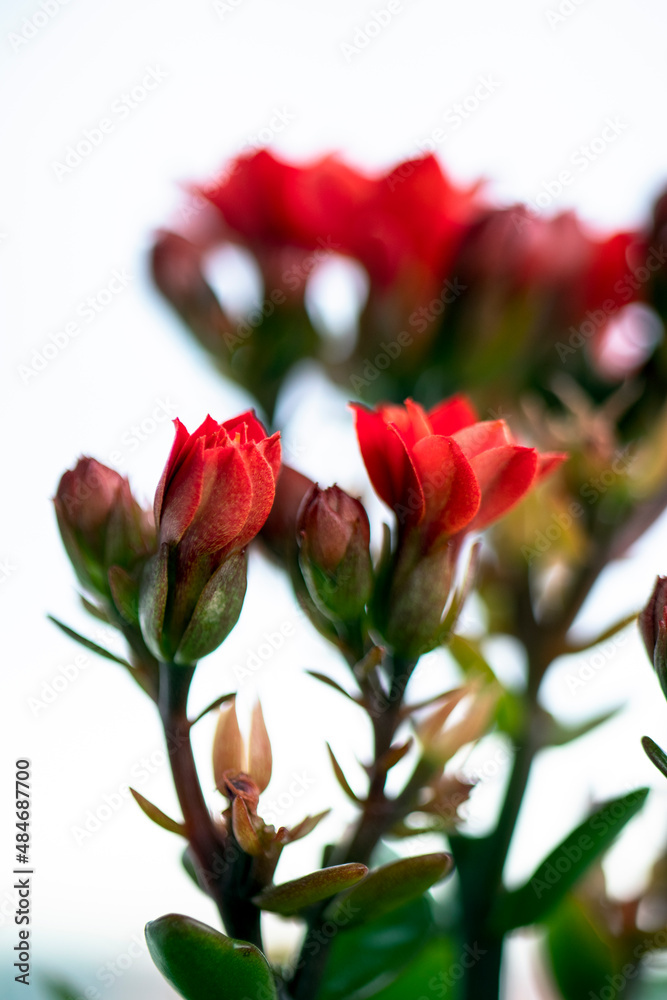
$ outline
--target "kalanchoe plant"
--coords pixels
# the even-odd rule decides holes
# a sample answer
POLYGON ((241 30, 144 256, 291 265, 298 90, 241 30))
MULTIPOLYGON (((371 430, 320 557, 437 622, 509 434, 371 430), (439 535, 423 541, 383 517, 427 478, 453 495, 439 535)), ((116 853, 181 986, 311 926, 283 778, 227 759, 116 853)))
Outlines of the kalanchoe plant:
MULTIPOLYGON (((607 896, 599 860, 647 798, 643 788, 596 805, 518 887, 508 888, 503 874, 535 758, 605 723, 608 712, 571 728, 559 722, 542 703, 543 683, 555 661, 608 639, 636 618, 633 613, 585 640, 572 637, 578 613, 600 575, 655 521, 667 503, 665 341, 648 334, 623 339, 623 321, 662 323, 667 313, 664 259, 665 197, 643 229, 592 235, 572 212, 544 219, 523 206, 493 206, 478 190, 454 185, 430 155, 371 177, 329 156, 299 168, 263 150, 238 159, 216 183, 192 187, 198 201, 182 233, 161 232, 151 257, 156 284, 223 372, 250 392, 271 421, 287 375, 304 359, 316 357, 332 379, 364 402, 353 403, 359 445, 371 484, 392 515, 379 545, 361 500, 280 463, 280 442, 249 412, 219 425, 209 417, 192 435, 180 424, 150 515, 132 499, 126 480, 88 458, 63 477, 56 500, 59 526, 91 612, 120 630, 130 647, 127 662, 63 626, 69 634, 126 667, 158 704, 183 819, 172 819, 135 791, 135 799, 152 821, 185 839, 184 865, 219 910, 225 934, 183 914, 150 921, 145 932, 154 963, 185 1000, 388 1000, 449 994, 457 1000, 498 1000, 504 942, 517 928, 536 927, 545 943, 545 965, 564 1000, 604 995, 609 985, 628 998, 640 971, 638 957, 661 946, 658 935, 642 933, 639 903, 666 894, 658 862, 644 896, 620 905, 607 896), (245 742, 230 691, 192 719, 187 696, 197 661, 223 642, 238 619, 246 588, 247 547, 256 535, 290 577, 301 608, 348 665, 347 683, 314 669, 311 676, 353 704, 374 741, 362 783, 343 771, 339 732, 329 749, 333 774, 356 812, 349 828, 323 851, 322 867, 283 884, 274 880, 282 849, 315 829, 323 815, 308 816, 290 830, 263 821, 261 797, 272 774, 272 753, 259 704, 245 742), (356 260, 368 277, 367 298, 347 339, 348 354, 336 353, 308 302, 310 275, 333 253, 356 260), (461 814, 477 783, 462 767, 467 752, 494 728, 509 772, 499 808, 484 836, 474 836, 461 814), (236 317, 220 303, 206 274, 218 246, 238 243, 253 255, 264 285, 262 307, 236 317), (212 809, 201 791, 189 730, 203 714, 219 709, 212 760, 219 799, 212 809), (417 701, 412 678, 422 656, 444 649, 461 674, 455 685, 417 701), (264 911, 302 922, 305 937, 291 961, 279 964, 263 941, 264 911), (525 685, 510 689, 497 677, 489 638, 503 635, 518 641, 525 665, 525 685), (389 841, 426 835, 439 837, 414 858, 389 855, 389 841), (484 624, 464 631, 460 612, 473 589, 484 624), (451 871, 455 859, 457 880, 437 902, 427 891, 451 871)), ((662 577, 639 621, 652 664, 665 689, 665 585, 662 577)), ((667 775, 666 754, 645 736, 648 757, 667 775)))

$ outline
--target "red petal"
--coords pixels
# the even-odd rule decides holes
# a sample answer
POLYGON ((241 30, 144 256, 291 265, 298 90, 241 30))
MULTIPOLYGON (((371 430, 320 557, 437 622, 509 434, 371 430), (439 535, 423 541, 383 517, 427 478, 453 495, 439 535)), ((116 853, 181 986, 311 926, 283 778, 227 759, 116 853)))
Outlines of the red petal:
POLYGON ((263 425, 257 418, 254 410, 249 410, 240 415, 222 423, 221 427, 225 429, 233 439, 235 432, 245 425, 246 441, 259 442, 267 437, 266 431, 263 425))
POLYGON ((483 452, 513 444, 509 429, 503 420, 478 422, 457 432, 453 436, 467 458, 471 459, 483 452))
POLYGON ((452 397, 431 410, 428 415, 434 434, 449 436, 478 421, 477 415, 471 403, 466 397, 461 395, 452 397))
POLYGON ((249 509, 246 519, 233 543, 234 549, 242 549, 255 537, 264 524, 271 510, 275 496, 275 475, 271 466, 256 445, 252 445, 238 453, 244 462, 250 485, 251 492, 249 509))
POLYGON ((471 459, 472 466, 482 491, 482 502, 472 528, 481 530, 503 515, 521 499, 534 483, 537 469, 538 456, 535 449, 519 447, 514 445, 504 445, 481 453, 471 459))
POLYGON ((567 453, 550 452, 538 454, 538 463, 537 468, 536 481, 540 481, 548 476, 553 472, 569 457, 567 453))
POLYGON ((259 450, 271 467, 275 481, 278 478, 281 467, 281 449, 280 432, 275 432, 271 437, 259 442, 259 450))
POLYGON ((188 542, 197 553, 215 553, 235 540, 248 519, 252 501, 252 486, 244 462, 238 449, 228 446, 204 450, 204 473, 202 493, 199 508, 187 534, 188 542))
POLYGON ((401 435, 394 425, 385 423, 382 413, 369 410, 359 404, 352 404, 356 418, 356 430, 362 456, 372 484, 377 493, 391 508, 408 506, 414 510, 416 520, 420 520, 424 509, 424 500, 418 476, 401 435))
POLYGON ((175 438, 166 464, 157 487, 154 502, 154 513, 156 526, 159 527, 166 485, 182 462, 181 454, 190 437, 187 429, 177 417, 173 422, 176 430, 175 438))
POLYGON ((429 544, 437 535, 452 535, 467 525, 475 515, 480 505, 480 490, 473 470, 456 442, 444 436, 434 435, 419 441, 414 448, 413 456, 425 498, 424 523, 429 526, 429 544))
POLYGON ((204 474, 204 442, 202 438, 195 440, 190 438, 182 449, 177 464, 177 471, 172 476, 166 486, 166 491, 162 500, 161 522, 159 528, 160 542, 173 544, 179 541, 195 517, 201 500, 204 474))

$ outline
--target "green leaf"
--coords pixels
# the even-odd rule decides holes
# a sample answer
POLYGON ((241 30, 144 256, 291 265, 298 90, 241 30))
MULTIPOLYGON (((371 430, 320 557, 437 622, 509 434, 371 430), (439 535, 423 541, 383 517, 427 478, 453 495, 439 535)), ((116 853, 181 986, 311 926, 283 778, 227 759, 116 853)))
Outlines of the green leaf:
POLYGON ((344 913, 347 917, 347 926, 352 927, 390 912, 411 900, 423 895, 432 885, 446 877, 453 869, 453 860, 450 854, 438 852, 391 862, 372 871, 358 884, 330 904, 325 913, 325 919, 338 920, 344 913))
POLYGON ((121 566, 115 565, 108 570, 108 581, 114 603, 122 618, 131 625, 136 626, 139 621, 139 589, 137 581, 121 566))
POLYGON ((563 840, 537 868, 523 886, 500 897, 491 916, 491 924, 497 932, 505 933, 518 927, 540 922, 556 907, 584 873, 609 847, 628 822, 637 814, 644 804, 649 790, 642 788, 605 803, 563 840))
POLYGON ((587 914, 582 904, 571 896, 567 896, 548 920, 546 945, 555 981, 563 1000, 580 1000, 584 997, 599 996, 601 990, 612 982, 616 971, 610 942, 602 937, 587 914))
POLYGON ((69 637, 78 642, 86 648, 105 658, 110 660, 132 671, 131 665, 124 659, 109 651, 83 636, 62 622, 51 615, 47 615, 48 619, 60 629, 69 637))
POLYGON ((199 721, 207 714, 221 706, 225 702, 235 697, 236 697, 236 692, 231 692, 217 698, 208 705, 191 721, 190 726, 194 726, 199 721))
POLYGON ((305 876, 280 885, 266 888, 252 900, 261 909, 287 916, 291 916, 320 901, 352 887, 367 875, 368 869, 364 864, 350 863, 322 869, 305 876))
POLYGON ((667 756, 664 752, 650 737, 644 736, 641 740, 642 746, 646 754, 657 769, 667 778, 667 756))
POLYGON ((338 682, 324 674, 317 671, 307 670, 306 673, 310 676, 333 689, 358 705, 359 703, 358 699, 343 688, 338 682))
POLYGON ((447 938, 438 937, 429 941, 412 962, 387 986, 373 993, 373 1000, 419 1000, 429 998, 445 997, 449 1000, 459 1000, 462 996, 461 981, 448 973, 463 956, 460 949, 456 949, 453 942, 447 938))
POLYGON ((328 742, 326 745, 328 750, 334 772, 340 786, 347 796, 356 804, 360 804, 361 801, 354 792, 348 782, 328 742))
POLYGON ((193 664, 218 648, 237 623, 243 605, 247 582, 247 552, 244 550, 227 558, 216 571, 204 587, 174 657, 174 663, 186 665, 193 664))
POLYGON ((452 655, 466 676, 471 674, 480 675, 490 682, 498 679, 476 643, 459 635, 452 635, 447 644, 447 649, 452 655))
POLYGON ((587 651, 611 638, 634 622, 637 619, 639 612, 635 612, 625 616, 617 622, 603 631, 603 632, 580 643, 568 643, 566 647, 563 651, 563 655, 570 655, 587 651))
POLYGON ((139 592, 139 619, 143 639, 151 653, 159 660, 163 659, 165 654, 162 648, 162 637, 168 590, 168 578, 169 546, 165 543, 160 546, 159 551, 148 560, 144 567, 139 592))
POLYGON ((183 915, 169 914, 147 924, 145 933, 149 951, 155 964, 164 977, 184 1000, 256 1000, 278 1000, 275 984, 269 964, 261 952, 252 944, 229 938, 203 923, 183 915))
POLYGON ((614 709, 572 727, 565 726, 560 723, 549 713, 543 710, 540 713, 541 723, 544 727, 545 734, 544 739, 545 745, 553 747, 562 746, 587 734, 599 726, 610 720, 618 714, 621 705, 614 709))
POLYGON ((169 832, 172 832, 184 837, 186 836, 185 825, 172 819, 163 812, 156 806, 134 789, 130 787, 130 791, 135 800, 144 813, 156 824, 169 832))
POLYGON ((386 986, 404 969, 434 932, 435 928, 430 900, 424 896, 384 916, 349 931, 341 921, 340 932, 334 936, 322 983, 315 1000, 361 1000, 370 996, 368 984, 376 982, 386 986))

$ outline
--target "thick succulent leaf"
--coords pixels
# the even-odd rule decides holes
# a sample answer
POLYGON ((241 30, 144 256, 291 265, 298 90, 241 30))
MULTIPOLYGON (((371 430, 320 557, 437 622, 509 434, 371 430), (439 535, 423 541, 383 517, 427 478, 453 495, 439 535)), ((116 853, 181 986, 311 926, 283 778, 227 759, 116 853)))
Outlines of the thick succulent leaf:
POLYGON ((330 904, 325 914, 326 919, 336 920, 346 912, 350 927, 381 916, 424 894, 431 886, 448 875, 453 867, 453 860, 450 854, 438 852, 391 862, 372 871, 358 884, 330 904))
POLYGON ((155 964, 164 977, 184 1000, 246 1000, 260 997, 264 1000, 278 1000, 275 984, 269 964, 261 952, 251 944, 229 938, 210 927, 191 918, 177 914, 169 914, 147 924, 145 931, 149 951, 155 964))
POLYGON ((131 787, 130 792, 137 803, 144 813, 156 824, 167 831, 175 833, 181 836, 186 836, 185 825, 172 819, 163 812, 140 793, 131 787))
POLYGON ((365 865, 357 863, 350 863, 322 869, 281 885, 268 887, 252 900, 261 909, 287 916, 291 916, 322 900, 332 896, 355 885, 369 872, 365 865))
POLYGON ((467 960, 467 954, 456 948, 454 942, 447 938, 440 936, 429 941, 419 952, 416 958, 387 986, 373 993, 373 1000, 416 1000, 444 997, 448 1000, 461 1000, 463 995, 459 970, 462 957, 467 960))
POLYGON ((585 911, 581 903, 572 897, 566 897, 547 922, 546 946, 554 979, 563 1000, 580 1000, 584 997, 597 996, 614 981, 615 969, 611 942, 602 936, 585 911))
POLYGON ((641 810, 648 794, 648 788, 642 788, 605 803, 563 840, 535 870, 529 880, 521 887, 500 897, 491 917, 492 923, 497 931, 505 933, 515 928, 541 922, 556 907, 584 873, 610 846, 624 827, 641 810))
POLYGON ((336 926, 341 930, 333 938, 330 955, 316 1000, 362 1000, 370 996, 369 983, 388 984, 406 967, 436 930, 429 898, 423 896, 387 915, 348 931, 344 915, 336 926))

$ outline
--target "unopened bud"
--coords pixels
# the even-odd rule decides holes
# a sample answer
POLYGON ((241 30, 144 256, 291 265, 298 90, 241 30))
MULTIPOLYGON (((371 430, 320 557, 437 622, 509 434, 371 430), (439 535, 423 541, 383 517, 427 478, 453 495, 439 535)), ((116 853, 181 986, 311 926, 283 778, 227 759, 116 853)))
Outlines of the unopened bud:
POLYGON ((369 548, 370 528, 367 514, 362 504, 337 486, 323 490, 315 485, 304 498, 298 517, 298 535, 300 543, 300 564, 310 595, 320 611, 328 617, 347 622, 356 621, 363 612, 372 590, 372 567, 369 548))

